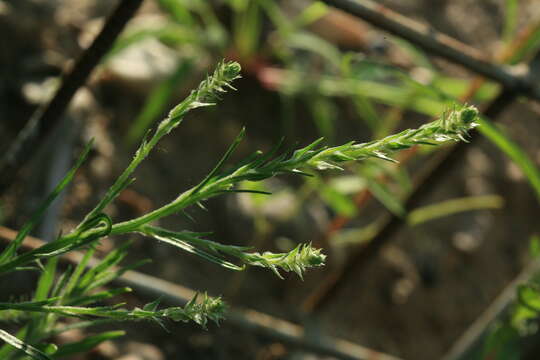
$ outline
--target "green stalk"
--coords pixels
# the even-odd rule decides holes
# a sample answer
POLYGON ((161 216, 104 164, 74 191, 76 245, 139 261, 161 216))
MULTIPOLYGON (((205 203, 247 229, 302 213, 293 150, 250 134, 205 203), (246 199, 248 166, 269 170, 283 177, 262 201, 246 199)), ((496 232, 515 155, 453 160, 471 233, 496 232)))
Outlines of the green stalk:
POLYGON ((446 112, 440 119, 424 125, 417 129, 410 129, 387 137, 381 140, 360 144, 350 142, 340 146, 328 148, 319 146, 322 139, 316 141, 302 149, 296 150, 287 160, 285 153, 271 160, 268 155, 257 154, 252 161, 228 173, 216 175, 217 171, 244 135, 242 131, 217 167, 197 186, 184 192, 171 202, 140 217, 113 225, 111 234, 119 234, 140 231, 142 226, 156 220, 179 212, 187 207, 223 193, 231 192, 234 185, 244 180, 253 181, 259 181, 279 174, 294 172, 303 174, 304 169, 341 169, 340 164, 346 162, 361 160, 372 157, 394 161, 390 156, 395 152, 420 144, 435 145, 449 141, 464 141, 468 131, 476 126, 478 111, 473 106, 468 106, 446 112))
POLYGON ((167 118, 162 121, 149 141, 143 140, 132 161, 118 178, 95 208, 88 214, 79 226, 81 226, 89 219, 101 212, 123 190, 133 181, 130 177, 140 163, 144 160, 159 141, 167 134, 181 123, 186 113, 195 108, 214 105, 211 101, 217 98, 220 93, 225 93, 228 87, 233 89, 231 82, 240 77, 240 65, 235 62, 221 62, 217 67, 213 74, 203 81, 196 90, 193 90, 187 98, 171 110, 167 118))

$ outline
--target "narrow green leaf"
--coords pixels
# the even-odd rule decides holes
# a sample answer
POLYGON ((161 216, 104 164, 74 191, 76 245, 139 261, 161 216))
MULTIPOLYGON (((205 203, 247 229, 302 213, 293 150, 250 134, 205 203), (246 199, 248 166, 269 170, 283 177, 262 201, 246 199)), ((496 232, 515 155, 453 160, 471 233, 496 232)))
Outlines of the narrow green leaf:
POLYGON ((20 350, 32 358, 38 360, 53 360, 47 354, 28 344, 27 344, 16 337, 12 335, 1 329, 0 330, 0 339, 9 344, 15 348, 20 350))
POLYGON ((328 13, 328 6, 320 1, 316 1, 307 5, 296 17, 293 21, 295 27, 304 27, 318 20, 328 13))
POLYGON ((540 237, 537 233, 531 237, 529 245, 529 253, 531 257, 536 258, 540 257, 540 237))
POLYGON ((123 266, 117 269, 110 271, 103 272, 97 275, 95 279, 86 290, 87 291, 92 290, 101 286, 104 286, 110 282, 122 276, 127 271, 135 269, 144 265, 152 261, 149 259, 143 259, 131 264, 123 266))
POLYGON ((416 65, 427 69, 434 70, 434 68, 429 58, 426 53, 408 41, 401 38, 400 37, 390 36, 390 40, 396 45, 404 52, 410 56, 414 63, 416 65))
POLYGON ((489 336, 485 339, 484 346, 481 353, 477 355, 474 359, 491 360, 518 360, 522 359, 522 347, 520 343, 520 335, 516 329, 505 324, 495 324, 495 330, 489 334, 489 336))
POLYGON ((195 194, 207 184, 222 168, 224 164, 229 158, 243 139, 245 135, 245 128, 242 128, 240 132, 235 139, 221 159, 220 159, 218 163, 203 180, 200 184, 195 187, 192 194, 195 194))
POLYGON ((105 214, 101 213, 90 219, 86 220, 82 227, 68 235, 60 237, 56 240, 45 244, 36 249, 29 251, 17 256, 5 263, 0 265, 0 274, 12 271, 18 267, 40 259, 58 256, 69 251, 83 247, 90 244, 98 239, 108 235, 112 228, 112 220, 105 214))
POLYGON ((312 53, 320 55, 324 59, 336 69, 339 69, 341 64, 341 54, 335 45, 313 34, 303 31, 293 32, 286 40, 288 46, 293 48, 308 51, 312 53))
MULTIPOLYGON (((2 346, 0 348, 0 359, 8 359, 10 355, 17 351, 18 350, 14 347, 6 343, 2 346)), ((16 337, 20 339, 24 339, 27 336, 29 327, 28 328, 28 324, 24 326, 17 332, 16 337)))
POLYGON ((72 292, 78 286, 80 277, 86 269, 88 263, 92 257, 95 252, 95 247, 92 243, 86 251, 81 261, 77 265, 66 286, 64 293, 69 296, 72 292))
POLYGON ((370 99, 362 94, 357 93, 352 95, 352 99, 357 114, 359 118, 363 119, 372 131, 376 131, 381 125, 380 117, 375 107, 372 103, 370 99))
POLYGON ((0 302, 0 310, 9 310, 11 309, 24 311, 30 309, 38 308, 53 304, 61 298, 57 297, 55 298, 50 298, 38 301, 31 301, 14 303, 0 302))
POLYGON ((281 5, 277 2, 273 0, 254 0, 260 6, 264 13, 268 18, 279 34, 283 39, 287 38, 294 30, 294 25, 288 16, 284 13, 281 5))
POLYGON ((370 166, 360 167, 360 174, 364 177, 367 182, 367 186, 375 198, 381 202, 388 210, 397 216, 402 217, 406 215, 406 211, 399 196, 395 194, 393 194, 386 184, 382 183, 377 177, 378 176, 370 166))
POLYGON ((117 319, 94 319, 96 320, 80 321, 76 322, 63 326, 59 326, 50 331, 50 336, 55 336, 64 332, 76 329, 85 329, 90 327, 104 325, 113 323, 117 323, 117 319))
POLYGON ((60 347, 54 355, 55 359, 65 358, 66 357, 87 352, 91 350, 100 344, 106 341, 114 339, 125 335, 125 331, 111 331, 107 332, 104 332, 100 334, 86 337, 80 341, 67 344, 60 347))
POLYGON ((72 306, 80 306, 97 303, 98 302, 114 297, 118 295, 127 293, 131 292, 131 288, 127 287, 122 288, 107 290, 90 295, 84 295, 77 298, 70 299, 64 304, 72 306))
MULTIPOLYGON (((471 84, 470 80, 452 77, 441 74, 436 74, 429 86, 433 86, 439 91, 443 92, 451 98, 459 98, 465 94, 470 88, 471 84)), ((485 102, 493 99, 497 95, 499 87, 496 83, 486 82, 478 89, 476 91, 473 100, 479 102, 485 102)))
POLYGON ((540 292, 537 286, 530 284, 527 285, 520 285, 517 290, 518 300, 520 304, 537 313, 540 313, 540 292))
POLYGON ((196 46, 201 46, 206 44, 207 40, 204 36, 201 36, 202 31, 198 32, 196 28, 192 28, 190 27, 172 23, 167 23, 163 26, 156 29, 144 29, 130 32, 117 40, 111 49, 104 58, 104 62, 108 61, 115 56, 116 56, 131 46, 141 42, 147 39, 156 39, 164 43, 173 45, 178 44, 184 45, 187 44, 192 44, 196 46))
POLYGON ((58 262, 58 258, 53 258, 48 261, 44 271, 42 273, 38 281, 38 284, 36 292, 34 296, 35 301, 45 300, 47 298, 52 286, 54 282, 56 271, 56 267, 58 262))
POLYGON ((505 0, 504 10, 503 15, 504 13, 504 21, 502 37, 504 41, 508 43, 512 41, 514 37, 516 32, 518 19, 519 9, 519 0, 505 0))
POLYGON ((149 303, 148 302, 145 306, 144 304, 143 310, 150 311, 155 311, 157 310, 159 305, 161 301, 161 298, 159 298, 149 303))
POLYGON ((377 182, 378 181, 368 179, 368 187, 373 195, 391 212, 397 216, 402 217, 406 215, 406 211, 401 202, 399 198, 391 192, 385 184, 377 182))
POLYGON ((518 63, 523 62, 533 56, 537 52, 540 47, 540 22, 537 22, 530 30, 532 34, 528 37, 526 41, 515 53, 510 60, 509 63, 513 65, 518 63))
POLYGON ((194 16, 190 13, 188 5, 186 1, 174 0, 158 0, 157 2, 160 7, 165 11, 177 22, 181 24, 191 25, 195 25, 195 20, 194 16))
POLYGON ((127 145, 132 145, 141 139, 153 122, 157 120, 159 116, 163 113, 166 106, 170 100, 175 90, 192 70, 193 66, 192 62, 188 59, 180 63, 172 74, 164 81, 159 84, 149 95, 141 110, 131 126, 126 137, 127 145))
POLYGON ((24 224, 24 225, 15 238, 0 255, 0 265, 6 263, 15 253, 22 243, 24 239, 30 232, 41 220, 45 211, 61 192, 72 180, 76 172, 85 160, 91 149, 93 141, 90 141, 86 146, 74 165, 68 172, 54 189, 41 204, 28 222, 24 224))
POLYGON ((334 125, 337 115, 337 109, 333 101, 331 101, 327 98, 322 96, 311 96, 306 99, 306 104, 310 110, 313 119, 320 135, 324 137, 331 142, 334 137, 334 125))
POLYGON ((347 196, 336 189, 324 184, 320 181, 317 185, 317 190, 320 194, 322 198, 337 214, 348 217, 354 217, 357 213, 357 208, 356 206, 349 196, 347 196))
POLYGON ((511 159, 523 172, 534 191, 538 200, 540 201, 540 170, 525 152, 506 135, 502 129, 495 126, 488 119, 481 117, 478 121, 481 126, 479 126, 479 131, 511 159))
POLYGON ((229 89, 234 89, 231 83, 240 77, 241 66, 236 62, 228 62, 222 61, 217 66, 213 74, 209 76, 179 104, 172 108, 167 117, 160 122, 156 130, 148 141, 144 140, 136 152, 132 161, 117 179, 97 205, 89 212, 77 230, 87 222, 100 214, 106 206, 114 200, 122 190, 124 190, 131 182, 131 175, 163 137, 169 133, 183 121, 185 115, 191 110, 204 104, 217 97, 229 89))
POLYGON ((65 271, 61 274, 59 278, 55 283, 54 287, 52 288, 51 295, 53 297, 60 297, 65 294, 65 291, 71 277, 73 273, 72 267, 68 266, 65 271))
POLYGON ((132 241, 126 241, 120 246, 116 248, 108 254, 95 266, 86 271, 86 273, 84 274, 76 287, 76 293, 81 294, 86 291, 91 284, 95 281, 97 275, 101 274, 107 271, 107 270, 121 262, 127 254, 127 248, 131 245, 132 241))
POLYGON ((262 29, 262 13, 259 4, 255 1, 232 1, 233 17, 233 30, 232 35, 235 47, 242 58, 249 58, 253 56, 257 49, 260 40, 260 36, 262 29))
POLYGON ((480 196, 473 196, 454 199, 444 201, 431 205, 423 206, 410 212, 407 219, 408 223, 413 226, 429 221, 454 214, 469 211, 492 209, 498 209, 502 208, 504 204, 504 200, 501 196, 495 195, 484 195, 480 196))
POLYGON ((206 260, 214 263, 229 269, 237 271, 241 271, 245 269, 245 268, 234 264, 226 260, 201 249, 186 241, 176 237, 170 236, 165 236, 160 234, 152 233, 146 234, 159 240, 176 247, 193 254, 197 255, 206 260))

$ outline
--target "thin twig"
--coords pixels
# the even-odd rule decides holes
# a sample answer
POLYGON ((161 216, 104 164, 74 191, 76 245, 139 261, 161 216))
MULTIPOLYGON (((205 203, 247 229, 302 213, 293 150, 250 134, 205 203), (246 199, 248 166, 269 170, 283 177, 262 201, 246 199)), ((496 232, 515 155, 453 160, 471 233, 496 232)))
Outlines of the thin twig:
MULTIPOLYGON (((265 337, 273 339, 310 352, 345 360, 400 360, 397 357, 373 350, 342 339, 318 335, 314 338, 303 327, 278 318, 249 309, 233 308, 227 312, 227 322, 237 327, 251 331, 265 337)), ((135 271, 127 271, 121 277, 114 281, 117 285, 133 287, 139 295, 143 295, 152 299, 161 298, 163 303, 172 306, 184 305, 195 296, 196 292, 192 289, 135 271)), ((61 256, 61 259, 77 265, 82 260, 83 254, 76 251, 72 251, 61 256)), ((22 246, 29 249, 35 249, 45 244, 43 240, 28 236, 22 246)), ((14 230, 0 226, 0 239, 11 242, 17 234, 14 230)), ((88 263, 89 267, 96 266, 99 261, 93 257, 88 263)))
POLYGON ((37 151, 58 123, 77 90, 85 83, 90 74, 109 50, 127 23, 134 15, 144 0, 120 0, 117 7, 110 16, 102 29, 93 42, 83 53, 70 71, 63 76, 62 84, 48 104, 35 112, 0 161, 0 172, 2 176, 0 180, 0 196, 14 181, 18 173, 23 166, 37 151))
POLYGON ((501 84, 504 88, 540 101, 540 89, 532 77, 518 74, 510 68, 496 65, 485 59, 481 52, 462 43, 429 27, 416 22, 370 0, 357 1, 353 0, 322 0, 327 4, 342 10, 395 35, 409 41, 434 55, 442 57, 501 84))

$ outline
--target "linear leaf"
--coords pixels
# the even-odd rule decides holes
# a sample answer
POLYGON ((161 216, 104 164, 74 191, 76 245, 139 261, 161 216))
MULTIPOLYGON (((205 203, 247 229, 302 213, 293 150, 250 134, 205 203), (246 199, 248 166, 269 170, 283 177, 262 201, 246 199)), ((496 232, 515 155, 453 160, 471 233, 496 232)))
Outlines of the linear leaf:
POLYGON ((54 200, 60 193, 72 180, 76 172, 85 160, 92 146, 93 141, 90 141, 86 146, 73 167, 68 172, 54 189, 41 204, 31 218, 22 228, 19 232, 16 237, 0 255, 0 264, 6 263, 15 253, 22 243, 24 239, 43 217, 45 211, 54 200))
POLYGON ((62 358, 76 354, 84 353, 91 350, 100 344, 106 341, 114 339, 125 335, 125 331, 109 331, 97 335, 89 336, 80 341, 71 343, 61 346, 58 350, 54 355, 54 358, 57 359, 62 358))
POLYGON ((126 137, 126 140, 129 145, 133 145, 135 142, 140 140, 144 134, 156 119, 163 113, 164 109, 171 98, 175 90, 193 68, 193 63, 189 60, 185 60, 179 64, 173 74, 172 74, 155 88, 149 95, 143 107, 131 126, 126 137))
POLYGON ((519 10, 519 0, 505 0, 504 11, 505 16, 504 17, 503 33, 502 35, 504 42, 509 42, 513 39, 516 32, 519 10))
POLYGON ((475 196, 453 199, 444 201, 431 205, 423 206, 410 212, 407 219, 410 225, 416 225, 439 218, 462 212, 485 209, 500 209, 504 204, 504 199, 497 195, 484 195, 482 196, 475 196))
POLYGON ((523 172, 535 192, 537 198, 540 202, 540 171, 536 165, 524 151, 506 135, 502 129, 495 126, 487 119, 480 117, 479 122, 480 126, 478 130, 493 143, 513 161, 523 172))
POLYGON ((26 354, 34 359, 39 360, 53 360, 48 355, 34 347, 30 345, 25 343, 16 337, 12 335, 1 329, 0 330, 0 339, 14 347, 22 351, 26 354))
POLYGON ((56 271, 56 266, 58 262, 58 258, 53 258, 48 261, 46 266, 39 279, 37 289, 34 298, 35 301, 45 300, 49 293, 54 282, 56 271))

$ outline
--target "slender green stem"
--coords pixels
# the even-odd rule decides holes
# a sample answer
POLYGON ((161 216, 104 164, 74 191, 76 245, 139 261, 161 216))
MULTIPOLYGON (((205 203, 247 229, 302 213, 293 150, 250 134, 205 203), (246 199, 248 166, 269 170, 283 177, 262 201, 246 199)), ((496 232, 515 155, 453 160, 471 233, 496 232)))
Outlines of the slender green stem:
POLYGON ((118 194, 128 186, 133 181, 130 177, 140 163, 144 160, 159 141, 167 134, 181 123, 186 113, 195 108, 214 105, 211 101, 217 98, 218 95, 225 92, 227 88, 233 88, 231 83, 239 77, 240 65, 235 62, 221 62, 217 67, 214 73, 201 83, 197 89, 191 92, 188 97, 170 111, 168 117, 161 122, 152 137, 148 141, 144 140, 135 155, 132 161, 109 189, 104 197, 98 204, 85 218, 79 226, 81 226, 89 219, 102 212, 105 207, 115 199, 118 194))
POLYGON ((302 173, 303 169, 341 169, 340 164, 345 162, 356 161, 372 157, 393 161, 390 156, 397 151, 421 144, 434 145, 449 141, 465 140, 468 131, 476 126, 478 112, 473 106, 450 110, 439 119, 424 125, 417 129, 410 129, 373 142, 358 144, 350 142, 340 146, 327 148, 319 146, 321 139, 316 141, 302 149, 295 151, 287 158, 286 154, 282 154, 271 160, 270 155, 256 154, 252 161, 228 173, 217 175, 217 171, 236 146, 243 135, 243 131, 215 169, 198 185, 186 191, 171 202, 140 217, 113 225, 111 234, 117 234, 140 231, 142 226, 156 220, 179 212, 189 206, 218 195, 232 191, 234 185, 244 180, 259 181, 280 174, 290 172, 297 172, 302 173))

